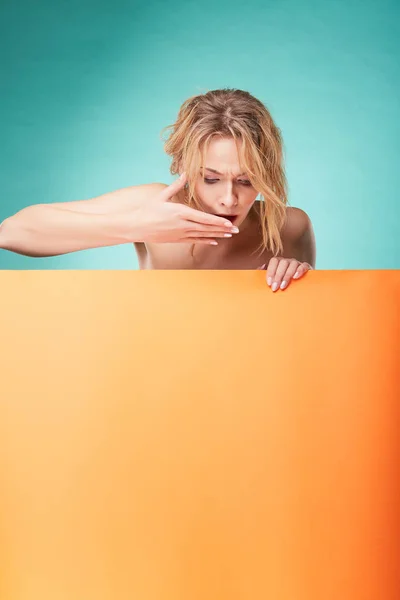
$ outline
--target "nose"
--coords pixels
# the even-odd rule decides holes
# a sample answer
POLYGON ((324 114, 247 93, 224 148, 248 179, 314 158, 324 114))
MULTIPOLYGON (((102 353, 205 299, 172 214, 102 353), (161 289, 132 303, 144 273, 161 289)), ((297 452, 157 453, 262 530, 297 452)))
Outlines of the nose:
POLYGON ((238 202, 237 196, 234 190, 232 183, 228 182, 227 186, 223 195, 220 201, 222 205, 228 208, 236 207, 238 202))

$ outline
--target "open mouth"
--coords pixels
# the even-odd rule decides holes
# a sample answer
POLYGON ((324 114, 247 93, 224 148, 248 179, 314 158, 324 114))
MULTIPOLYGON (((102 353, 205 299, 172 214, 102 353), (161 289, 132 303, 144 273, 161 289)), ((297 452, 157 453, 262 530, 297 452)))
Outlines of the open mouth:
POLYGON ((216 214, 216 216, 222 217, 226 219, 227 219, 233 223, 234 221, 238 216, 239 215, 230 215, 216 214))

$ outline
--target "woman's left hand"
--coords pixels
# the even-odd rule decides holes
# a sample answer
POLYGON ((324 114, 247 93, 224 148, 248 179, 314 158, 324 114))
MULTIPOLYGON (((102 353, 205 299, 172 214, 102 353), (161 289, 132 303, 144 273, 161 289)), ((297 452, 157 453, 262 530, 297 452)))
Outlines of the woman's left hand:
POLYGON ((294 279, 298 279, 304 275, 308 270, 312 270, 314 268, 307 262, 301 262, 296 259, 289 259, 281 257, 272 257, 267 265, 265 264, 258 268, 263 270, 267 267, 267 272, 266 277, 268 285, 272 288, 273 293, 279 288, 283 290, 287 288, 292 278, 294 279))

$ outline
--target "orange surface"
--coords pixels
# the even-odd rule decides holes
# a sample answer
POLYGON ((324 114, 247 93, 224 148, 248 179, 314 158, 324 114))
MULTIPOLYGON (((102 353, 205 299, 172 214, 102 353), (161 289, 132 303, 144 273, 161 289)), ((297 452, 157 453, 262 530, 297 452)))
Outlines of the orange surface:
POLYGON ((287 290, 272 293, 260 271, 0 271, 1 390, 0 417, 0 598, 10 600, 398 600, 400 596, 400 427, 400 271, 316 271, 291 284, 287 290))

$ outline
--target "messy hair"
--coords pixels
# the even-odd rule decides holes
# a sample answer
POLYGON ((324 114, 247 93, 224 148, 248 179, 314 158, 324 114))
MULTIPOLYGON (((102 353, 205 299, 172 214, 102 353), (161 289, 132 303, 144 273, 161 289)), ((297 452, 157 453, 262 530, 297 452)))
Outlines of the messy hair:
MULTIPOLYGON (((184 171, 187 175, 188 185, 188 205, 199 209, 200 203, 195 191, 195 181, 203 165, 209 141, 214 136, 234 138, 242 170, 246 172, 253 187, 261 195, 260 214, 262 241, 259 247, 261 253, 266 249, 270 249, 275 256, 284 251, 280 233, 286 217, 287 193, 287 184, 283 162, 283 145, 281 133, 264 104, 248 92, 238 89, 224 88, 189 97, 180 108, 175 123, 162 129, 161 136, 164 142, 164 150, 172 159, 169 172, 174 175, 184 171), (166 141, 162 137, 163 131, 172 130, 166 141), (237 144, 240 139, 242 144, 237 144)), ((203 181, 206 174, 202 171, 203 181)))

